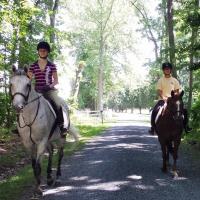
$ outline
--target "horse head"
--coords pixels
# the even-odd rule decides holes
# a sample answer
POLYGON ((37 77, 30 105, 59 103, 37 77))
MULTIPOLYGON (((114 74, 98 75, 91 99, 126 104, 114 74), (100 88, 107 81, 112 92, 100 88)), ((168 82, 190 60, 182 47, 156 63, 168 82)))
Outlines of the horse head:
POLYGON ((14 66, 12 66, 12 71, 13 73, 10 79, 10 92, 12 100, 12 103, 14 107, 17 111, 21 111, 27 103, 31 89, 31 80, 28 78, 27 73, 28 70, 26 65, 22 70, 22 68, 18 68, 18 69, 14 66))
POLYGON ((183 91, 179 94, 175 94, 173 90, 171 93, 171 97, 168 98, 167 103, 167 110, 171 113, 174 120, 181 120, 183 117, 183 103, 182 98, 184 94, 184 91, 183 91))

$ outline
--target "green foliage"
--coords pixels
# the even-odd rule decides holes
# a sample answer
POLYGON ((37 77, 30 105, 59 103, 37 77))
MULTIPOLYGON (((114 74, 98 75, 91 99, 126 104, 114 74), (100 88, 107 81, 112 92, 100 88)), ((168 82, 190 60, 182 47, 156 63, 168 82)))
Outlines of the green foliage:
POLYGON ((123 111, 128 109, 141 108, 139 109, 145 108, 149 108, 153 106, 154 104, 154 100, 156 99, 156 95, 155 88, 151 88, 150 86, 145 86, 132 90, 128 89, 128 88, 124 91, 120 91, 117 95, 111 96, 113 97, 109 99, 108 103, 108 107, 117 111, 123 111))
POLYGON ((0 92, 0 127, 6 127, 12 124, 15 120, 15 113, 11 110, 13 110, 11 104, 10 105, 10 100, 5 94, 0 92))
POLYGON ((191 114, 191 119, 192 127, 194 130, 192 131, 196 132, 195 131, 199 133, 200 133, 200 124, 199 126, 200 118, 200 111, 199 113, 200 109, 200 96, 195 102, 192 107, 191 114))

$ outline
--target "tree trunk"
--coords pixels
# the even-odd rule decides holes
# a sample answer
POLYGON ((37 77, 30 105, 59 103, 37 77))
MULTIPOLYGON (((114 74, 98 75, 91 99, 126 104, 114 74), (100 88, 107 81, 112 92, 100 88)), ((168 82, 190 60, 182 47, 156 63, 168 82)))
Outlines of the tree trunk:
MULTIPOLYGON (((50 12, 51 10, 50 19, 50 25, 52 29, 52 31, 50 33, 50 42, 51 44, 55 44, 55 23, 56 13, 58 9, 59 0, 51 0, 50 3, 50 12)), ((52 58, 52 62, 54 60, 53 56, 52 58)))
MULTIPOLYGON (((198 28, 197 27, 193 27, 192 30, 191 43, 190 47, 191 51, 190 56, 190 66, 193 66, 194 64, 194 47, 195 41, 197 37, 198 32, 198 28)), ((189 112, 191 110, 192 100, 193 84, 193 72, 194 71, 190 70, 189 79, 189 95, 188 97, 187 108, 189 112)))
POLYGON ((77 101, 77 99, 79 91, 80 83, 82 75, 82 73, 84 65, 80 64, 79 64, 76 71, 76 76, 74 86, 72 93, 73 104, 74 103, 78 102, 77 101))
POLYGON ((168 28, 169 50, 170 62, 172 63, 173 67, 172 73, 174 77, 177 77, 176 63, 175 54, 175 48, 174 33, 173 16, 173 0, 168 0, 167 3, 167 14, 168 28))
POLYGON ((103 35, 101 34, 100 44, 99 51, 99 62, 98 77, 98 105, 97 109, 101 111, 102 109, 103 111, 103 87, 104 83, 103 76, 103 70, 104 72, 103 67, 104 69, 103 62, 103 55, 104 51, 103 47, 104 49, 103 39, 103 35))
POLYGON ((164 55, 162 55, 162 58, 166 61, 170 60, 169 59, 169 55, 168 48, 169 50, 168 36, 169 38, 168 33, 168 27, 167 12, 167 4, 166 0, 162 0, 162 6, 164 18, 163 37, 163 43, 162 41, 164 48, 164 55))
POLYGON ((99 43, 99 61, 98 78, 98 95, 97 106, 97 110, 102 111, 103 109, 103 100, 104 82, 104 51, 106 39, 106 37, 104 37, 104 34, 109 20, 111 16, 112 11, 114 2, 116 0, 111 0, 110 5, 108 9, 108 12, 106 18, 103 15, 103 1, 101 0, 102 1, 98 1, 100 8, 101 16, 101 20, 100 18, 98 25, 99 23, 99 36, 100 34, 99 43))

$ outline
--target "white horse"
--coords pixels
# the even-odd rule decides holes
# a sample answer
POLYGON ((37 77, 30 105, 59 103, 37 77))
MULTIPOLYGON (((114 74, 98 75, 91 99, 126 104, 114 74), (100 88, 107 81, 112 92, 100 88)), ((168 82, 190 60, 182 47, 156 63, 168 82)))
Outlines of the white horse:
MULTIPOLYGON (((52 164, 53 148, 52 141, 57 141, 58 145, 58 163, 57 167, 56 180, 61 176, 61 171, 60 167, 63 156, 63 150, 66 137, 61 136, 60 132, 60 128, 56 125, 56 117, 55 113, 50 104, 42 95, 36 92, 30 80, 27 76, 27 68, 17 70, 14 66, 13 69, 13 75, 10 80, 10 88, 12 103, 14 107, 18 113, 17 127, 19 132, 20 137, 25 147, 31 152, 32 164, 33 171, 37 182, 35 192, 37 194, 42 195, 42 190, 40 186, 41 180, 40 175, 41 177, 41 157, 44 153, 46 149, 49 153, 47 172, 47 184, 52 185, 54 181, 51 174, 52 172, 52 164)), ((78 141, 78 133, 76 129, 69 122, 69 128, 68 132, 78 141)))

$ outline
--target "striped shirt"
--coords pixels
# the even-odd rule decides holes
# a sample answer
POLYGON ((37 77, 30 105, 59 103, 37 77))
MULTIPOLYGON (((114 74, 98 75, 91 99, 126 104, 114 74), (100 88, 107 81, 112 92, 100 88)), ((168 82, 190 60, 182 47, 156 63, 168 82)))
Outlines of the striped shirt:
POLYGON ((34 75, 35 79, 35 87, 36 91, 41 92, 43 91, 45 87, 49 86, 53 81, 53 76, 52 78, 53 72, 57 72, 57 69, 55 64, 49 61, 48 61, 46 66, 44 70, 41 70, 39 66, 38 61, 37 61, 31 65, 29 69, 30 72, 34 75))

